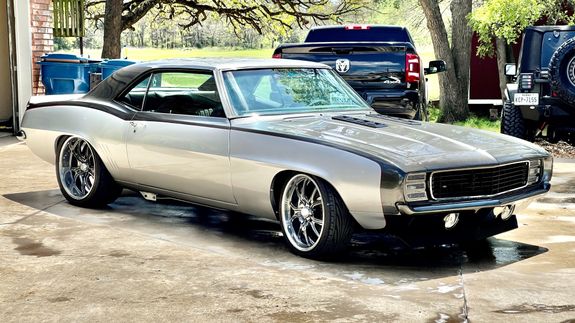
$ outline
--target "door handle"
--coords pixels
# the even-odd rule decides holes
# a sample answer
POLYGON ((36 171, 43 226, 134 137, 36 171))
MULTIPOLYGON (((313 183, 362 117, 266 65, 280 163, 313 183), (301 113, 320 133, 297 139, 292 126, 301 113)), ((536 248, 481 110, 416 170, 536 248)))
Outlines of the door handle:
POLYGON ((132 121, 128 122, 133 129, 134 134, 138 128, 146 128, 146 124, 144 123, 140 123, 132 121))

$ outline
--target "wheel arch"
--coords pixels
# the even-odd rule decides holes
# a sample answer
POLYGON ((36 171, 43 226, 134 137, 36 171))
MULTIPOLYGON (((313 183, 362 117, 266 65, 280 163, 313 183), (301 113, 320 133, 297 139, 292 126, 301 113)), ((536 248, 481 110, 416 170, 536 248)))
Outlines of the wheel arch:
POLYGON ((106 171, 110 172, 109 158, 104 158, 104 156, 100 150, 101 146, 97 144, 97 140, 90 136, 84 134, 74 133, 63 133, 58 135, 54 141, 54 154, 55 158, 58 158, 59 154, 58 148, 69 138, 74 137, 79 138, 87 142, 91 147, 94 152, 100 159, 106 171))
POLYGON ((294 175, 299 174, 303 174, 308 175, 323 181, 326 184, 332 188, 342 202, 345 209, 350 215, 353 220, 355 226, 360 226, 356 219, 351 213, 348 208, 345 201, 342 196, 334 185, 328 180, 323 176, 315 174, 311 172, 298 171, 294 170, 284 170, 277 173, 273 178, 270 187, 270 200, 272 208, 277 219, 279 220, 279 202, 281 198, 281 194, 283 189, 287 183, 294 175))

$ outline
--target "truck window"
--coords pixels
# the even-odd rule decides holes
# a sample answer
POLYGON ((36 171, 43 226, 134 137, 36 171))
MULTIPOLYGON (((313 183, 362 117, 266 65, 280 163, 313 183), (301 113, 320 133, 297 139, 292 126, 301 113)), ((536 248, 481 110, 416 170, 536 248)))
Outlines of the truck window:
POLYGON ((319 28, 310 30, 304 42, 335 42, 368 41, 403 42, 412 42, 406 29, 398 27, 394 27, 390 26, 382 27, 373 26, 368 29, 347 29, 343 26, 337 26, 339 27, 327 28, 319 28))

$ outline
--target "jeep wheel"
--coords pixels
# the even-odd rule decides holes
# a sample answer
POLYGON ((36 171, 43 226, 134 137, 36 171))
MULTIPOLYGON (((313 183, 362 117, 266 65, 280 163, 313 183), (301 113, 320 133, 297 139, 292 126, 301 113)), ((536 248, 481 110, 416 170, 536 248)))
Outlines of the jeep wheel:
POLYGON ((573 105, 575 104, 575 38, 572 38, 561 45, 554 53, 550 60, 549 67, 549 74, 551 81, 552 90, 556 92, 560 98, 568 104, 573 105))
POLYGON ((511 102, 506 101, 503 107, 502 115, 501 120, 501 133, 505 134, 522 139, 532 141, 534 140, 533 136, 531 135, 526 126, 520 110, 514 106, 511 102))

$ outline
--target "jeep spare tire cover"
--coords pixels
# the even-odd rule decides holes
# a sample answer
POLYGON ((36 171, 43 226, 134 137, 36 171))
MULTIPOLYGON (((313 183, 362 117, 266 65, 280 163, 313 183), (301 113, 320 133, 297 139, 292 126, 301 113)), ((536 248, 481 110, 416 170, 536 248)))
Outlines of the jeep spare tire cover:
POLYGON ((560 46, 554 53, 551 58, 549 65, 549 73, 551 81, 551 85, 552 91, 556 92, 560 98, 569 104, 575 104, 575 38, 571 38, 560 46))

